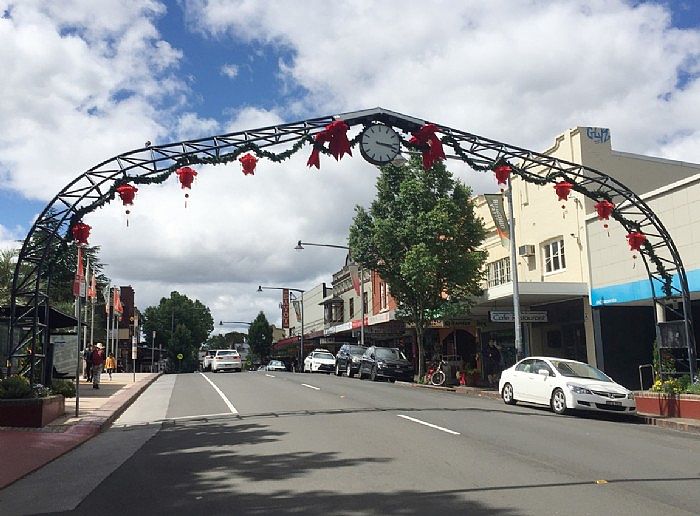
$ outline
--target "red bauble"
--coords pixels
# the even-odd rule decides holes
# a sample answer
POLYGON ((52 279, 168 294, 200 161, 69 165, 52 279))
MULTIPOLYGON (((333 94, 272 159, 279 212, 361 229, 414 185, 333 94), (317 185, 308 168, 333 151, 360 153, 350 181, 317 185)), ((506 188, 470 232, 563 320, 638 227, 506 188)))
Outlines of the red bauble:
POLYGON ((197 173, 195 170, 188 166, 184 166, 177 169, 176 173, 181 184, 181 188, 183 189, 187 188, 190 189, 193 181, 197 173))
POLYGON ((603 200, 596 203, 595 208, 597 212, 599 220, 608 220, 613 211, 615 207, 615 204, 607 200, 603 200))
POLYGON ((566 181, 562 181, 555 184, 554 188, 558 197, 558 201, 567 201, 569 195, 574 185, 566 181))
POLYGON ((647 238, 643 233, 639 232, 630 232, 626 237, 631 251, 640 251, 641 246, 646 242, 647 238))
POLYGON ((508 165, 500 165, 495 168, 494 171, 497 181, 499 185, 506 185, 509 177, 512 171, 511 167, 508 165))
POLYGON ((116 191, 120 197, 122 201, 124 206, 128 205, 132 205, 135 195, 138 190, 135 186, 128 184, 123 184, 116 188, 116 191))
POLYGON ((88 243, 88 239, 90 234, 91 226, 88 225, 82 222, 77 222, 71 229, 71 233, 74 239, 80 244, 87 245, 88 243))
POLYGON ((255 170, 258 159, 250 153, 246 153, 246 154, 239 158, 239 162, 241 163, 244 175, 254 175, 254 170, 255 170))

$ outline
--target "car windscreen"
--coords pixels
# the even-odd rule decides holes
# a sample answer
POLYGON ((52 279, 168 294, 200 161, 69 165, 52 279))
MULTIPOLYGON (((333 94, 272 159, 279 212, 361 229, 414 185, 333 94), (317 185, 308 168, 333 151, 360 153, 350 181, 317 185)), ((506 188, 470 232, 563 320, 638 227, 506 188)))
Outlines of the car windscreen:
POLYGON ((377 359, 401 359, 406 360, 405 356, 400 350, 392 348, 376 348, 375 354, 377 359))
POLYGON ((326 359, 335 360, 335 358, 332 354, 328 353, 315 353, 314 356, 314 358, 322 359, 326 359))
POLYGON ((233 350, 229 351, 220 351, 218 352, 218 356, 237 356, 238 354, 238 352, 233 350))
POLYGON ((279 361, 274 360, 270 362, 269 365, 274 366, 282 366, 283 364, 283 363, 279 361))
POLYGON ((348 347, 348 353, 352 355, 356 355, 360 356, 364 354, 367 349, 367 348, 360 346, 352 346, 348 347))
POLYGON ((606 382, 612 382, 612 380, 600 370, 587 364, 565 361, 560 361, 552 360, 551 362, 559 373, 566 377, 590 379, 606 382))

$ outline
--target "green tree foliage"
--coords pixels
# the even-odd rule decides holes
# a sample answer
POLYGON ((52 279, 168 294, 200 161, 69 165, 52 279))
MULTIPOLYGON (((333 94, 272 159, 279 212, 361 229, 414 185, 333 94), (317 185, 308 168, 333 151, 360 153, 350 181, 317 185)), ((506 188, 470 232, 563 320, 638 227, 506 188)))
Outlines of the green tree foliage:
POLYGON ((482 221, 475 216, 470 188, 454 178, 442 163, 436 163, 430 171, 424 171, 419 157, 414 157, 405 165, 390 165, 382 167, 377 183, 377 194, 368 211, 358 205, 350 232, 349 244, 353 259, 367 269, 376 270, 389 285, 391 292, 405 318, 416 326, 419 355, 419 376, 424 373, 424 334, 426 325, 430 320, 460 313, 467 314, 473 304, 474 296, 480 295, 486 253, 478 249, 486 236, 482 221))
POLYGON ((213 319, 208 308, 199 301, 190 299, 174 290, 168 298, 162 298, 157 306, 147 307, 143 312, 142 328, 145 334, 147 343, 156 347, 162 346, 166 350, 169 361, 177 367, 177 354, 181 352, 184 356, 182 363, 182 371, 195 370, 198 363, 197 352, 206 341, 213 328, 213 319), (153 343, 153 331, 157 333, 153 343))
POLYGON ((230 333, 210 336, 202 347, 202 349, 237 349, 237 345, 243 343, 246 336, 246 333, 234 332, 228 332, 230 333))
POLYGON ((14 273, 15 271, 17 257, 18 253, 17 249, 11 248, 0 250, 0 305, 8 305, 10 301, 10 297, 14 273))
POLYGON ((261 311, 253 321, 249 329, 248 336, 248 343, 252 353, 264 361, 269 357, 271 351, 272 339, 272 328, 270 325, 263 312, 261 311))

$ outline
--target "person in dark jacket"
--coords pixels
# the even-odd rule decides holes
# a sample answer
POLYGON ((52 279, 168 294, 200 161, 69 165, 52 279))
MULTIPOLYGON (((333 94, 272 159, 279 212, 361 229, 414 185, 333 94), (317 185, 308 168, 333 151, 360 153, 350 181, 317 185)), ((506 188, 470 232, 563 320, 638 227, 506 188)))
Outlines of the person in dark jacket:
POLYGON ((102 343, 98 343, 92 353, 92 375, 93 389, 99 389, 100 380, 104 363, 105 361, 104 347, 102 343))
POLYGON ((92 359, 93 347, 91 344, 87 344, 83 352, 84 368, 83 375, 84 379, 88 382, 92 382, 92 359))

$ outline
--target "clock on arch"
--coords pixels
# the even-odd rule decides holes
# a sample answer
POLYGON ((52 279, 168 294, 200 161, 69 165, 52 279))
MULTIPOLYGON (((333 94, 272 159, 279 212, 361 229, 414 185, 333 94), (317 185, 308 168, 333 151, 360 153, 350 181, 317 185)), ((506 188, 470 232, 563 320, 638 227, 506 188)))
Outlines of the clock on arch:
POLYGON ((360 151, 365 160, 375 165, 380 166, 386 165, 393 161, 399 155, 401 148, 401 141, 399 135, 390 127, 384 124, 373 124, 366 127, 363 131, 360 138, 360 151))

